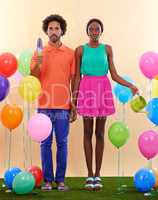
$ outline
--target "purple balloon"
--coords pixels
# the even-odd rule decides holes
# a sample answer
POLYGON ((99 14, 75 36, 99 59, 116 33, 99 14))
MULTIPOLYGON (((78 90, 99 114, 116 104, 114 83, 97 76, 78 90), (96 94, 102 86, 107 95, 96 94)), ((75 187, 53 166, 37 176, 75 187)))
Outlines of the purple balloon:
POLYGON ((139 136, 138 143, 139 149, 143 156, 149 160, 150 159, 154 157, 158 152, 158 133, 154 131, 150 130, 144 132, 139 136))
POLYGON ((143 54, 140 59, 139 64, 141 72, 147 77, 147 78, 152 79, 157 75, 158 75, 158 54, 157 54, 153 52, 147 52, 143 54))
POLYGON ((8 95, 10 86, 8 79, 5 77, 0 75, 0 100, 1 102, 4 98, 5 99, 6 96, 8 95))

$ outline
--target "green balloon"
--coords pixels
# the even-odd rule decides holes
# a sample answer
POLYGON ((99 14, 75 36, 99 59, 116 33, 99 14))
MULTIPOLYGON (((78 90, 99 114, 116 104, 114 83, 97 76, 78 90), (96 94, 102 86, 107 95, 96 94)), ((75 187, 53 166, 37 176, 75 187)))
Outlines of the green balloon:
POLYGON ((29 49, 24 50, 21 54, 20 54, 18 62, 18 71, 24 76, 26 76, 30 74, 30 67, 32 56, 32 51, 29 49))
POLYGON ((32 192, 33 189, 35 185, 35 180, 32 174, 28 172, 24 171, 22 172, 21 172, 17 175, 15 177, 13 183, 13 191, 17 194, 27 194, 31 192, 32 192))
POLYGON ((114 122, 110 127, 108 131, 108 135, 109 139, 114 146, 118 148, 122 147, 127 141, 129 137, 129 130, 125 123, 121 122, 117 121, 119 122, 114 122))
POLYGON ((131 99, 130 105, 133 111, 136 112, 140 112, 144 107, 145 109, 145 107, 147 104, 145 99, 143 99, 145 98, 141 96, 137 96, 137 97, 132 100, 131 99))

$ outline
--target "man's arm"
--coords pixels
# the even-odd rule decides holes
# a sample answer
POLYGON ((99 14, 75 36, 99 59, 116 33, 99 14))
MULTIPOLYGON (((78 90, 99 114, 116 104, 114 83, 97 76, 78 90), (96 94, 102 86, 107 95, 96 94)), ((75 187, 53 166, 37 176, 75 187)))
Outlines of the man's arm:
POLYGON ((72 75, 71 78, 71 94, 73 94, 75 83, 75 75, 72 75))
POLYGON ((73 94, 72 102, 76 107, 77 102, 77 98, 78 94, 79 86, 81 78, 80 69, 81 60, 82 54, 82 48, 81 46, 77 48, 76 48, 75 52, 76 68, 76 73, 74 79, 72 94, 73 94))

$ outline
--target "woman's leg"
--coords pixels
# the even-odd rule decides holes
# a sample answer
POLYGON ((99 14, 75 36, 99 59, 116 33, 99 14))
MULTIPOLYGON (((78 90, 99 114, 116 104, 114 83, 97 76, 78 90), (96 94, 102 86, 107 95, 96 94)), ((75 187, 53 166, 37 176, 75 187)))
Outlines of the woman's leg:
POLYGON ((95 177, 99 177, 100 175, 100 171, 102 162, 104 147, 104 135, 105 127, 106 117, 99 117, 97 118, 96 119, 96 127, 95 131, 96 139, 96 145, 95 154, 96 166, 95 177))
POLYGON ((92 143, 93 127, 93 118, 87 117, 83 117, 84 134, 84 149, 86 161, 88 172, 88 177, 93 177, 94 173, 93 175, 92 162, 92 153, 93 155, 92 143))

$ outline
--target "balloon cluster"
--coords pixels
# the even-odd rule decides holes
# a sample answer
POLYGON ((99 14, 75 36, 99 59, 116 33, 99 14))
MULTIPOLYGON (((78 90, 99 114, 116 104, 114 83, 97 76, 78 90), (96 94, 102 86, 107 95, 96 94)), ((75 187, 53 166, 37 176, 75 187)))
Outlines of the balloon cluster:
POLYGON ((23 99, 29 102, 32 102, 36 100, 40 93, 41 89, 40 81, 35 77, 34 76, 30 76, 30 65, 32 57, 32 51, 28 49, 29 50, 24 50, 20 55, 18 61, 17 58, 11 53, 2 53, 0 56, 0 101, 4 100, 8 94, 9 92, 10 86, 9 82, 7 78, 11 77, 13 74, 13 76, 16 80, 17 78, 19 83, 20 80, 19 89, 19 93, 23 99), (24 79, 23 77, 24 75, 24 79))
MULTIPOLYGON (((140 69, 144 76, 153 81, 153 83, 152 92, 154 95, 151 96, 151 98, 147 104, 146 107, 147 118, 154 124, 157 126, 158 124, 158 114, 157 116, 158 110, 158 94, 156 97, 157 91, 155 91, 157 85, 155 86, 157 80, 158 72, 158 54, 154 52, 146 52, 140 57, 139 64, 140 69), (154 91, 153 89, 154 87, 154 91)), ((139 137, 138 143, 139 149, 143 156, 148 159, 148 160, 153 158, 157 155, 158 151, 158 134, 157 132, 152 130, 148 130, 148 131, 143 132, 139 137)))
MULTIPOLYGON (((16 58, 12 53, 4 53, 0 55, 0 101, 2 101, 6 98, 9 93, 10 85, 9 81, 7 78, 13 75, 15 77, 14 78, 18 79, 18 88, 19 94, 23 99, 29 103, 30 103, 36 100, 40 94, 41 90, 41 85, 39 80, 35 77, 30 75, 30 65, 32 56, 32 52, 28 49, 29 50, 24 50, 20 55, 18 61, 16 58)), ((7 104, 2 107, 1 114, 1 121, 4 126, 10 130, 12 130, 18 127, 22 121, 23 117, 23 113, 22 109, 18 106, 14 104, 7 104)), ((36 140, 41 141, 42 138, 46 138, 50 132, 50 131, 45 134, 48 129, 50 126, 46 126, 51 123, 49 119, 47 119, 49 123, 46 123, 46 120, 40 125, 45 124, 45 128, 38 129, 41 131, 44 131, 43 136, 40 136, 40 138, 36 138, 36 140)), ((30 127, 29 131, 31 129, 31 135, 32 133, 33 126, 32 124, 32 129, 30 127)), ((42 118, 40 119, 44 120, 44 116, 43 119, 42 118)), ((37 132, 37 128, 36 126, 36 130, 37 132)))
MULTIPOLYGON (((4 53, 0 55, 0 101, 2 101, 6 98, 9 93, 10 88, 10 84, 8 79, 11 75, 17 81, 18 85, 18 90, 19 94, 23 99, 29 103, 33 102, 39 97, 41 90, 41 85, 39 80, 35 77, 30 75, 30 64, 32 56, 32 52, 29 50, 24 50, 20 55, 18 61, 14 55, 10 53, 4 53)), ((27 169, 27 171, 23 171, 16 167, 10 168, 5 172, 4 177, 5 185, 17 194, 27 194, 31 192, 35 186, 40 187, 42 180, 42 172, 40 168, 36 166, 32 166, 27 169)), ((41 113, 37 113, 30 118, 28 122, 28 133, 31 138, 37 142, 41 142, 48 137, 52 130, 52 123, 49 117, 41 113)), ((14 104, 6 104, 2 107, 1 114, 1 121, 3 125, 11 131, 19 126, 23 119, 23 111, 18 105, 14 104)))
POLYGON ((154 52, 145 52, 140 58, 139 62, 139 66, 141 71, 145 77, 146 77, 152 81, 151 96, 151 98, 148 103, 146 107, 147 117, 153 124, 158 125, 158 114, 157 116, 158 108, 158 54, 154 52))
POLYGON ((11 168, 6 171, 4 175, 4 182, 7 188, 11 190, 17 194, 21 195, 31 193, 34 187, 40 187, 42 182, 43 178, 42 172, 40 168, 36 166, 30 166, 26 171, 22 171, 22 170, 16 167, 11 168))
MULTIPOLYGON (((4 100, 9 93, 10 84, 8 79, 7 78, 13 75, 16 80, 18 84, 18 91, 23 100, 29 103, 33 102, 34 101, 39 97, 41 90, 41 85, 39 80, 35 77, 30 75, 30 65, 32 56, 32 52, 28 49, 29 50, 24 50, 20 55, 18 61, 14 55, 10 53, 4 53, 0 55, 0 101, 4 100)), ((39 113, 34 115, 29 119, 28 120, 27 124, 28 124, 27 128, 29 136, 36 142, 40 142, 44 140, 48 137, 52 130, 52 123, 49 117, 44 114, 39 113)), ((14 104, 6 104, 2 107, 1 114, 1 121, 4 126, 11 131, 19 126, 23 119, 23 115, 24 115, 22 110, 18 105, 14 104)))
MULTIPOLYGON (((131 109, 135 112, 142 112, 147 114, 147 117, 154 125, 158 126, 158 68, 158 54, 153 52, 145 52, 141 57, 139 61, 139 66, 141 71, 148 79, 152 80, 151 99, 147 103, 144 97, 140 96, 140 93, 132 98, 132 93, 130 89, 117 83, 115 85, 113 90, 117 100, 124 105, 129 102, 131 109), (145 111, 142 110, 145 108, 145 111)), ((142 168, 135 173, 134 180, 134 184, 138 191, 142 192, 146 192, 150 191, 154 187, 158 187, 158 169, 153 169, 153 170, 146 168, 142 168)), ((148 130, 140 134, 138 140, 138 146, 141 153, 147 160, 154 158, 158 152, 158 133, 152 130, 148 130)), ((128 128, 125 123, 118 121, 112 124, 109 129, 108 132, 109 139, 113 145, 117 148, 122 147, 128 140, 129 136, 129 132, 128 128)), ((128 76, 124 76, 123 78, 134 85, 134 81, 128 76)))
MULTIPOLYGON (((152 82, 151 98, 147 104, 145 108, 146 108, 147 117, 151 122, 157 126, 158 124, 158 114, 157 116, 158 110, 158 79, 157 81, 158 75, 158 54, 154 52, 147 52, 142 55, 140 59, 139 64, 140 69, 144 76, 153 81, 152 82)), ((143 168, 139 170, 135 174, 134 178, 134 182, 135 186, 139 192, 149 192, 153 187, 157 187, 158 185, 158 170, 157 168, 153 169, 143 168)), ((157 132, 152 130, 147 130, 149 131, 145 131, 139 135, 138 142, 138 146, 141 153, 148 160, 153 158, 157 155, 158 151, 158 134, 157 132)), ((131 107, 135 108, 137 106, 133 105, 137 103, 136 101, 131 103, 131 107)), ((137 112, 137 108, 136 110, 132 109, 136 112, 137 112)), ((145 102, 144 105, 146 104, 145 102)))

